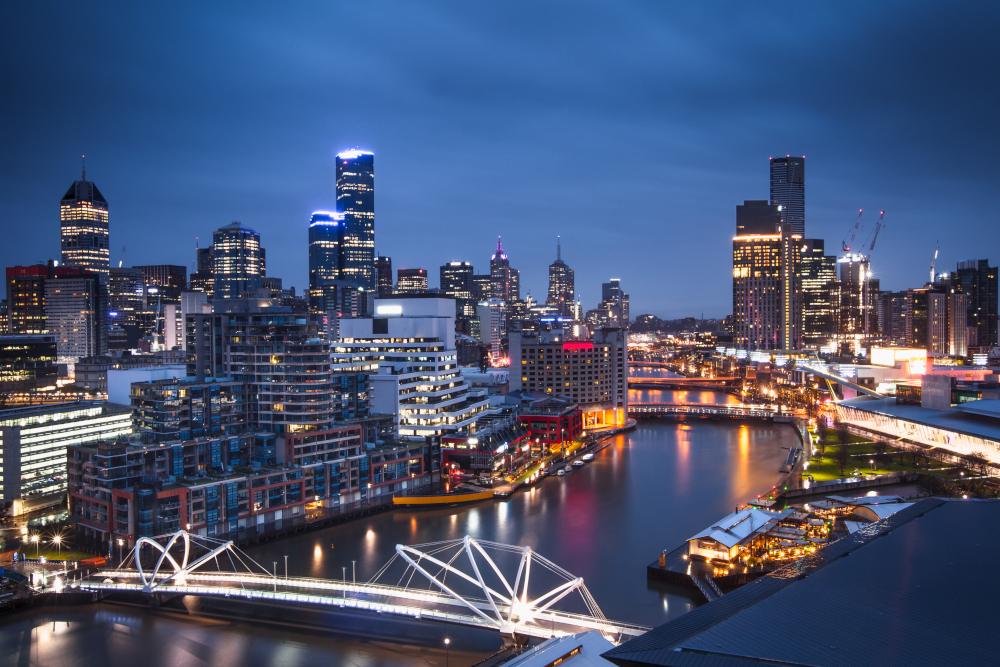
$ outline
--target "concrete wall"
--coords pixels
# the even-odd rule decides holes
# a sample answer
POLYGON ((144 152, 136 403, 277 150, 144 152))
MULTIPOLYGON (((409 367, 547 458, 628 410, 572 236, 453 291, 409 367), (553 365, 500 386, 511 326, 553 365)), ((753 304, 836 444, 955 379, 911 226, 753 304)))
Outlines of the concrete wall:
POLYGON ((115 370, 108 370, 108 403, 126 406, 130 406, 130 394, 131 384, 135 382, 147 382, 153 380, 182 378, 186 376, 186 366, 180 365, 172 365, 168 366, 146 367, 133 369, 115 370))
POLYGON ((921 407, 939 410, 949 410, 951 407, 951 393, 953 380, 950 376, 942 375, 922 375, 921 402, 921 407))

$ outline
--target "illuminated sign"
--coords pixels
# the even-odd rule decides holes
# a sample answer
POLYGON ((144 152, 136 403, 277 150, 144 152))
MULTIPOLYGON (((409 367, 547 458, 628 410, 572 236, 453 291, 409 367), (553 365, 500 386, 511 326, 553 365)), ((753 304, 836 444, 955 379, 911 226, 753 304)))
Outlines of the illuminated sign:
POLYGON ((505 443, 501 445, 493 452, 496 454, 500 454, 507 451, 508 447, 508 443, 505 443))
POLYGON ((587 341, 583 341, 579 342, 566 342, 562 345, 564 350, 592 350, 594 346, 593 342, 587 341))
POLYGON ((747 357, 747 351, 745 350, 738 350, 737 349, 736 354, 737 359, 746 359, 747 357))
POLYGON ((988 365, 988 354, 975 353, 971 356, 973 356, 973 364, 977 366, 984 366, 988 365))
POLYGON ((380 305, 376 307, 376 314, 381 315, 402 315, 402 305, 380 305))

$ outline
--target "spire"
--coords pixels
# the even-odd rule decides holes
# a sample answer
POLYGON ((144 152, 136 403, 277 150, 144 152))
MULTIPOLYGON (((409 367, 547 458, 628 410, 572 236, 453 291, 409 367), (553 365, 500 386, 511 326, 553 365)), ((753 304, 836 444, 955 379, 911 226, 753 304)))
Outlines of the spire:
POLYGON ((561 261, 561 236, 557 236, 557 261, 561 261))
POLYGON ((501 240, 501 237, 498 235, 497 251, 496 252, 497 256, 502 256, 503 252, 501 240))
POLYGON ((82 179, 80 180, 86 181, 85 160, 85 155, 83 155, 82 158, 82 179))

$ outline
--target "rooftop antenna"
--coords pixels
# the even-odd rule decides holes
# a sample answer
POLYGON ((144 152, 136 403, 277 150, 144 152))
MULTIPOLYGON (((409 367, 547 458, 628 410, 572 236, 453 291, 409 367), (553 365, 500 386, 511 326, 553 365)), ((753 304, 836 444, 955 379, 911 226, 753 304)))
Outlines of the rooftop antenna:
POLYGON ((85 155, 83 155, 82 158, 82 181, 86 181, 85 160, 85 155))
POLYGON ((557 261, 561 260, 561 236, 557 236, 557 261))

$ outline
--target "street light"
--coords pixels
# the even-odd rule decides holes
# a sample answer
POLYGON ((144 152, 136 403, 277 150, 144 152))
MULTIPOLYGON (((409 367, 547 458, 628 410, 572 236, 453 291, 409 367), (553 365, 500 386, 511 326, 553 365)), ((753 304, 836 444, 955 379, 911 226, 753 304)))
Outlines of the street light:
POLYGON ((61 548, 62 536, 60 535, 55 535, 52 540, 55 544, 57 544, 58 549, 58 553, 61 559, 61 548))
POLYGON ((284 555, 285 567, 285 578, 287 582, 288 576, 288 555, 284 555))
POLYGON ((123 539, 120 538, 116 540, 119 548, 119 567, 121 567, 123 558, 122 548, 124 543, 123 539))
POLYGON ((277 579, 276 576, 276 567, 277 563, 275 560, 273 563, 273 569, 274 591, 276 594, 276 583, 277 579))
POLYGON ((36 543, 36 559, 39 559, 40 555, 39 536, 35 534, 31 536, 30 541, 36 543))
POLYGON ((448 667, 449 661, 450 642, 450 638, 445 638, 444 641, 446 648, 446 667, 448 667))

